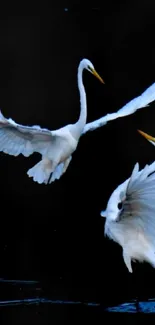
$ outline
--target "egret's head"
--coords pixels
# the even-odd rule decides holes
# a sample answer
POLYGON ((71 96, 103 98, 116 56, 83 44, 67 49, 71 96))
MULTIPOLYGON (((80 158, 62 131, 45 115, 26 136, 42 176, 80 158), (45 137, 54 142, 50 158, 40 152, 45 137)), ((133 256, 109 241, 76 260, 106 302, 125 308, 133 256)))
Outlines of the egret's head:
POLYGON ((119 217, 120 214, 122 210, 123 202, 125 200, 126 196, 126 192, 127 186, 126 182, 117 187, 113 192, 110 197, 108 201, 107 206, 105 211, 101 211, 100 215, 112 221, 112 220, 116 221, 119 217))
POLYGON ((86 69, 96 77, 101 83, 105 84, 105 83, 98 73, 96 71, 93 65, 90 60, 86 59, 84 59, 80 62, 80 66, 82 69, 86 69))
POLYGON ((155 138, 144 132, 140 130, 137 131, 146 139, 155 146, 155 138))

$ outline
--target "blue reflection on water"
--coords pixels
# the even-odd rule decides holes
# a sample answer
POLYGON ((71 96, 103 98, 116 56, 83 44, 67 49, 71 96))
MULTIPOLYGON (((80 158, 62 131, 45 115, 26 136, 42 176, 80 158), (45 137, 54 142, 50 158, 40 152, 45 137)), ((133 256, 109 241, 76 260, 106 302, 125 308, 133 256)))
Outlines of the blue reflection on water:
MULTIPOLYGON (((114 307, 110 307, 106 309, 109 312, 126 313, 137 313, 137 308, 135 303, 134 302, 132 303, 125 303, 114 307)), ((151 299, 143 302, 141 301, 138 302, 138 306, 139 312, 146 313, 155 313, 155 299, 151 299)))
MULTIPOLYGON (((79 305, 96 307, 100 307, 105 310, 104 311, 112 313, 135 313, 139 312, 146 313, 155 313, 155 298, 149 299, 146 301, 139 301, 138 304, 138 308, 137 310, 137 305, 135 300, 133 300, 127 303, 125 303, 111 307, 105 308, 99 303, 91 302, 72 301, 64 300, 52 300, 47 298, 43 298, 35 297, 33 298, 21 299, 5 300, 1 300, 0 303, 0 307, 5 306, 10 306, 25 305, 23 304, 30 305, 34 304, 36 305, 41 304, 45 304, 66 305, 79 305)), ((38 284, 39 282, 40 281, 28 280, 10 280, 2 278, 0 278, 0 282, 3 283, 9 283, 14 285, 21 284, 27 285, 32 284, 38 284)))
POLYGON ((10 300, 0 301, 0 306, 9 306, 25 304, 39 304, 41 303, 46 304, 44 303, 53 304, 59 304, 76 305, 80 305, 95 306, 100 306, 100 304, 94 303, 85 303, 78 301, 72 301, 56 300, 52 300, 45 298, 32 298, 30 299, 24 299, 10 300))
POLYGON ((125 303, 117 306, 111 307, 110 307, 106 309, 109 312, 115 312, 119 313, 117 312, 132 313, 136 313, 137 311, 135 303, 125 303))
POLYGON ((0 282, 10 283, 19 284, 33 284, 40 283, 38 281, 28 280, 12 280, 1 278, 0 277, 0 282))
MULTIPOLYGON (((47 304, 66 305, 83 305, 97 307, 102 306, 98 303, 90 303, 78 301, 73 301, 55 300, 51 300, 47 298, 31 298, 29 299, 24 299, 10 300, 0 301, 0 306, 14 306, 27 304, 29 305, 36 304, 34 305, 41 304, 47 304)), ((116 306, 107 308, 104 310, 108 312, 123 313, 137 313, 137 310, 135 302, 130 302, 132 303, 126 303, 116 306)), ((152 302, 151 300, 147 302, 139 302, 139 304, 140 312, 145 313, 155 313, 155 300, 152 299, 152 302)))

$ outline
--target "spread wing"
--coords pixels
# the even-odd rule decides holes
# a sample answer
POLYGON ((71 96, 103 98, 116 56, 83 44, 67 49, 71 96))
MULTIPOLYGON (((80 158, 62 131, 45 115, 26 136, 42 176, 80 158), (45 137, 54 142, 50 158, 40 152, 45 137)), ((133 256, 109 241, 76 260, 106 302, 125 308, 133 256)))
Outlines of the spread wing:
POLYGON ((136 164, 127 185, 126 196, 125 200, 123 202, 121 213, 120 213, 118 222, 132 223, 134 227, 139 228, 144 232, 147 237, 151 238, 155 244, 155 162, 150 165, 146 165, 144 169, 139 172, 139 168, 138 164, 136 164))
POLYGON ((92 131, 107 124, 107 122, 114 120, 118 118, 130 115, 136 112, 139 109, 148 106, 148 104, 155 100, 155 83, 154 83, 149 87, 139 96, 133 99, 128 103, 120 109, 115 113, 108 114, 99 119, 96 120, 92 122, 86 124, 85 126, 82 134, 84 134, 89 131, 92 131))
POLYGON ((32 127, 20 125, 21 124, 17 124, 11 119, 6 119, 0 111, 0 151, 1 151, 10 155, 16 156, 20 154, 22 154, 26 157, 30 156, 33 152, 38 152, 45 155, 49 147, 56 139, 58 135, 57 136, 57 131, 52 131, 52 132, 47 129, 42 129, 38 126, 32 126, 32 127))

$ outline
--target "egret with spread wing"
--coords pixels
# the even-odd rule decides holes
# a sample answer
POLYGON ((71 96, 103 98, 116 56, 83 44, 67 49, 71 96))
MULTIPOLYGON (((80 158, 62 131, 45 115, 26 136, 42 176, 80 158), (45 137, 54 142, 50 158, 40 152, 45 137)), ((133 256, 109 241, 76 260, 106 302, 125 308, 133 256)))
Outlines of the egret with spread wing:
POLYGON ((86 69, 96 77, 103 83, 105 83, 94 68, 93 64, 88 59, 83 59, 80 63, 78 69, 78 86, 80 94, 81 112, 78 121, 74 124, 69 124, 55 131, 51 131, 47 129, 43 129, 38 126, 25 126, 17 124, 11 119, 6 119, 0 111, 0 151, 15 156, 22 154, 27 157, 36 152, 40 153, 42 156, 42 160, 33 167, 27 171, 28 176, 33 178, 33 180, 39 183, 50 183, 61 177, 65 172, 68 167, 72 157, 73 152, 76 150, 81 134, 86 123, 87 113, 86 95, 82 80, 83 69, 86 69))
POLYGON ((90 131, 92 131, 107 124, 108 122, 116 119, 119 118, 130 115, 134 113, 138 110, 147 106, 149 106, 147 105, 155 100, 155 83, 154 83, 149 87, 139 96, 133 99, 120 109, 117 112, 108 114, 92 122, 86 124, 84 127, 82 134, 84 134, 90 131))
POLYGON ((123 253, 123 258, 129 272, 133 273, 131 262, 137 260, 140 262, 148 262, 155 268, 155 161, 152 164, 144 166, 146 167, 139 172, 139 163, 135 164, 131 177, 116 188, 111 195, 107 204, 106 210, 101 212, 101 216, 106 218, 105 227, 105 235, 116 242, 122 247, 123 253))

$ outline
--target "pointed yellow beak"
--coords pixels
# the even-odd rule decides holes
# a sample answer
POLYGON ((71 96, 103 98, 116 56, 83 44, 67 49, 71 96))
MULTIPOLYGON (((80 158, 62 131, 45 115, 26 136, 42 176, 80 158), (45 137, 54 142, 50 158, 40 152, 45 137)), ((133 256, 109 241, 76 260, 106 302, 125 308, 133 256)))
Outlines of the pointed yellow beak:
POLYGON ((155 142, 155 138, 140 130, 137 130, 141 135, 149 141, 155 142))
POLYGON ((105 84, 105 83, 98 73, 97 73, 95 69, 93 70, 92 68, 92 73, 101 83, 105 84))

